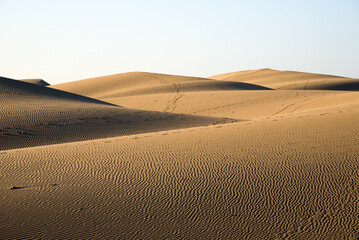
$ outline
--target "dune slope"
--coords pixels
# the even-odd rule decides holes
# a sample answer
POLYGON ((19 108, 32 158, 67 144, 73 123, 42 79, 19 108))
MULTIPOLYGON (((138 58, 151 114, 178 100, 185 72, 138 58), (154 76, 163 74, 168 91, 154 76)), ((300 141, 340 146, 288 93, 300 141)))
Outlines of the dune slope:
POLYGON ((347 107, 339 110, 292 115, 284 118, 276 117, 254 121, 145 134, 84 142, 6 151, 1 151, 0 172, 0 193, 2 197, 0 211, 0 233, 7 238, 44 238, 79 239, 94 238, 127 239, 347 239, 357 239, 359 235, 358 200, 359 178, 358 171, 359 133, 356 120, 359 116, 358 108, 347 107))
POLYGON ((320 74, 307 73, 303 72, 287 71, 281 71, 269 69, 261 69, 259 70, 254 70, 242 71, 230 73, 222 74, 210 77, 212 79, 216 79, 216 80, 240 82, 256 84, 270 88, 277 89, 306 90, 340 90, 359 91, 359 79, 346 78, 342 77, 320 74))
POLYGON ((179 94, 170 93, 166 94, 145 95, 111 98, 104 98, 101 100, 116 104, 121 104, 125 107, 143 109, 154 111, 159 111, 215 117, 225 117, 241 119, 252 119, 280 115, 293 114, 301 112, 324 108, 328 108, 350 104, 359 103, 359 92, 355 91, 345 91, 303 90, 286 90, 264 91, 249 91, 239 90, 235 91, 230 90, 226 91, 187 92, 179 94))
POLYGON ((128 109, 97 100, 82 96, 15 80, 4 78, 0 78, 0 96, 1 100, 0 129, 0 150, 13 148, 34 146, 50 144, 116 136, 178 128, 205 125, 228 121, 223 119, 172 114, 128 109))
POLYGON ((0 119, 0 238, 11 239, 359 239, 359 124, 359 93, 356 79, 314 74, 263 69, 225 74, 206 79, 147 73, 131 73, 107 76, 47 87, 1 78, 0 85, 1 112, 0 119))
POLYGON ((228 117, 242 119, 251 119, 261 117, 269 117, 274 115, 292 113, 335 105, 341 105, 358 101, 358 91, 354 91, 358 80, 325 75, 284 71, 279 71, 268 69, 260 70, 243 71, 213 76, 218 80, 210 83, 207 79, 160 74, 137 72, 114 75, 60 84, 52 87, 97 98, 110 103, 121 105, 126 107, 147 110, 218 117, 228 117), (250 87, 245 88, 232 84, 237 82, 238 84, 251 83, 257 84, 250 87), (264 90, 260 85, 270 87, 264 90), (281 90, 267 91, 272 88, 281 90), (350 93, 338 89, 345 90, 352 90, 350 93))
POLYGON ((208 91, 237 90, 268 90, 268 88, 253 84, 228 81, 219 81, 211 79, 161 74, 141 72, 129 72, 131 73, 126 73, 82 80, 66 83, 54 85, 52 87, 57 89, 75 93, 82 95, 100 99, 118 97, 150 94, 169 93, 174 93, 208 91))

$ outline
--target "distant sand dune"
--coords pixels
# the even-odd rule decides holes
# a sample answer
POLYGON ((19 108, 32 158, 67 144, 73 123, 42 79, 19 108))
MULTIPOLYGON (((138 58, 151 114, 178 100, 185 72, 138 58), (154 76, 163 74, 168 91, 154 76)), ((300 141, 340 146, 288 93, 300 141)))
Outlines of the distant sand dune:
POLYGON ((96 98, 104 98, 130 96, 137 95, 179 92, 217 91, 228 90, 268 90, 268 88, 248 83, 243 83, 228 81, 218 81, 211 79, 200 78, 161 74, 141 72, 130 72, 121 74, 105 76, 96 78, 87 79, 51 86, 54 88, 96 98))
POLYGON ((276 115, 294 114, 300 112, 324 108, 329 108, 336 107, 348 104, 359 104, 359 92, 332 91, 296 90, 278 90, 274 91, 226 91, 186 92, 179 95, 172 94, 140 95, 127 97, 109 98, 101 99, 116 104, 121 104, 126 107, 156 111, 164 111, 178 113, 218 117, 226 117, 242 119, 251 119, 276 115))
POLYGON ((0 150, 66 142, 125 135, 156 131, 169 129, 189 127, 212 124, 229 121, 226 119, 212 118, 144 111, 124 108, 94 99, 62 91, 10 79, 0 78, 0 94, 1 102, 0 127, 0 150))
MULTIPOLYGON (((109 105, 113 105, 108 103, 95 99, 63 91, 50 88, 45 88, 36 84, 28 83, 24 81, 11 79, 2 77, 0 77, 0 81, 1 87, 0 92, 3 96, 3 102, 9 101, 14 102, 17 98, 21 96, 24 98, 46 97, 48 99, 52 99, 61 100, 59 99, 71 100, 79 102, 84 102, 104 104, 109 105)), ((19 102, 18 100, 18 105, 27 104, 26 102, 23 103, 21 98, 19 102)), ((2 105, 2 107, 8 107, 10 106, 2 105)))
POLYGON ((237 72, 213 76, 219 81, 211 81, 207 79, 151 73, 135 72, 82 80, 52 86, 55 88, 77 93, 127 107, 147 110, 220 117, 228 117, 246 119, 298 112, 328 106, 345 104, 358 101, 358 94, 355 90, 359 80, 326 75, 284 71, 278 71, 270 69, 262 69, 237 72), (275 89, 283 89, 279 91, 264 91, 261 85, 275 89), (353 90, 354 92, 350 95, 345 92, 331 91, 327 90, 353 90), (244 85, 253 83, 257 85, 244 85), (249 89, 253 91, 245 91, 249 89), (316 91, 308 91, 314 89, 316 91))
POLYGON ((261 69, 257 70, 242 71, 230 73, 222 74, 210 77, 212 79, 227 81, 235 81, 256 84, 270 88, 277 89, 306 90, 342 90, 359 91, 359 79, 354 79, 335 76, 319 74, 306 73, 302 72, 286 71, 280 71, 269 69, 261 69))

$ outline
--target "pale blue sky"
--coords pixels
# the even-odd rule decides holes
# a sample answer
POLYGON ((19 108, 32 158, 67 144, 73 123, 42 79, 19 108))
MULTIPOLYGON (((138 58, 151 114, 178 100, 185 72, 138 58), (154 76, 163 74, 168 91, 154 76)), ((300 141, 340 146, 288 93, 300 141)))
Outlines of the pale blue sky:
POLYGON ((144 71, 174 74, 200 76, 204 77, 227 72, 268 67, 281 70, 294 70, 339 75, 359 78, 359 0, 273 0, 269 1, 251 0, 219 0, 145 1, 133 0, 129 1, 101 0, 96 1, 86 0, 0 0, 0 76, 15 78, 42 78, 53 84, 104 75, 133 71, 144 71))

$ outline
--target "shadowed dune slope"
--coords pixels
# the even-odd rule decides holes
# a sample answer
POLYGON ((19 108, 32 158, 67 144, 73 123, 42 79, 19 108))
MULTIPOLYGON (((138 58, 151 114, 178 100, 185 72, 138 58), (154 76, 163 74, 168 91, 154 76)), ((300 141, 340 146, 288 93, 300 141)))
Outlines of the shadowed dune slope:
POLYGON ((258 70, 252 70, 235 72, 217 75, 209 78, 218 80, 227 81, 235 81, 256 84, 270 88, 277 89, 316 90, 340 90, 359 91, 359 79, 355 79, 335 76, 291 71, 281 71, 269 69, 262 69, 258 70))
MULTIPOLYGON (((22 99, 20 97, 18 103, 21 104, 23 100, 28 100, 26 98, 32 98, 36 97, 61 100, 60 99, 70 100, 78 102, 85 102, 112 105, 112 104, 104 102, 99 100, 76 94, 55 89, 49 88, 26 82, 21 80, 17 80, 1 77, 0 78, 0 83, 1 85, 0 92, 3 96, 3 100, 6 101, 10 100, 15 101, 18 97, 23 96, 22 99)), ((8 108, 8 106, 3 105, 0 107, 8 108)))
POLYGON ((194 91, 212 91, 235 90, 268 90, 268 88, 248 83, 244 83, 229 81, 219 81, 211 79, 161 74, 141 72, 132 72, 106 76, 76 81, 52 86, 54 88, 87 96, 97 98, 104 98, 128 96, 149 94, 189 92, 194 91))
POLYGON ((0 232, 2 237, 12 239, 20 238, 77 239, 358 239, 359 219, 359 173, 358 153, 359 149, 358 108, 346 106, 339 109, 306 113, 253 121, 144 134, 99 140, 0 152, 0 194, 1 198, 0 213, 0 232), (11 190, 14 185, 18 189, 11 190))
POLYGON ((212 124, 228 120, 215 118, 191 116, 180 114, 174 114, 127 109, 98 100, 25 82, 4 78, 0 78, 0 97, 1 101, 0 116, 0 150, 15 148, 84 140, 139 133, 212 124))
POLYGON ((51 85, 42 79, 19 79, 17 80, 22 81, 38 85, 43 86, 47 86, 51 85))

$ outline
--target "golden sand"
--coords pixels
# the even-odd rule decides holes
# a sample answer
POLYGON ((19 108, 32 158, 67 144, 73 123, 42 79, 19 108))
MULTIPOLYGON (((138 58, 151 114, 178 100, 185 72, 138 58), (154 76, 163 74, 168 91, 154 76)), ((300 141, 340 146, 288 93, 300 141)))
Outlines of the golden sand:
POLYGON ((359 93, 357 88, 359 80, 324 75, 263 69, 218 75, 210 78, 199 78, 137 72, 107 76, 45 87, 5 78, 0 79, 1 116, 0 123, 0 238, 9 239, 23 238, 34 239, 357 239, 359 235, 359 125, 359 93))

